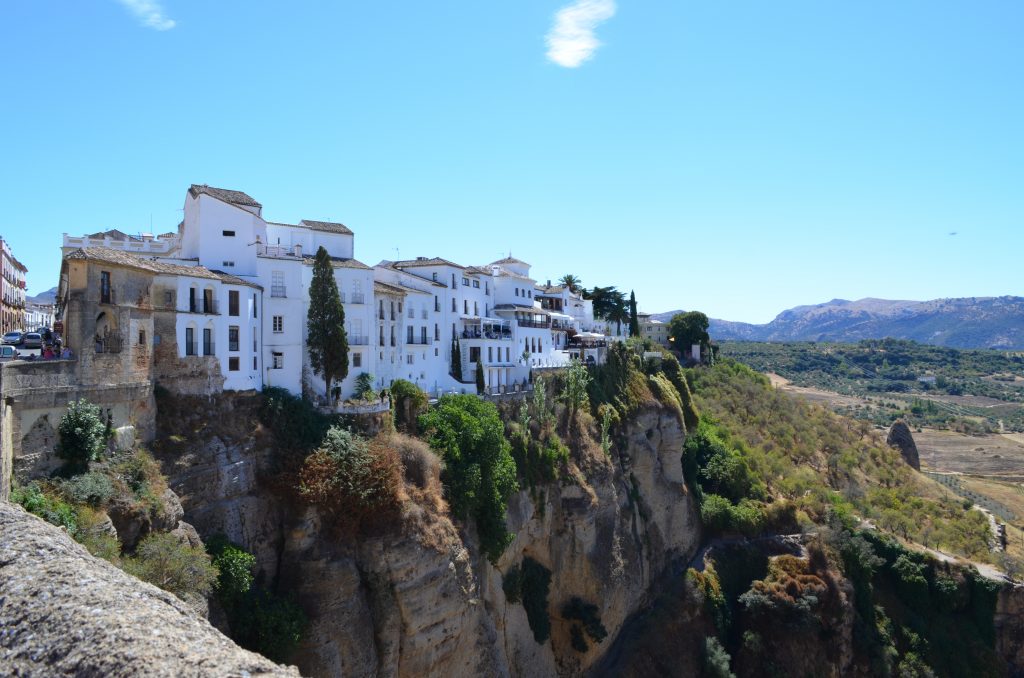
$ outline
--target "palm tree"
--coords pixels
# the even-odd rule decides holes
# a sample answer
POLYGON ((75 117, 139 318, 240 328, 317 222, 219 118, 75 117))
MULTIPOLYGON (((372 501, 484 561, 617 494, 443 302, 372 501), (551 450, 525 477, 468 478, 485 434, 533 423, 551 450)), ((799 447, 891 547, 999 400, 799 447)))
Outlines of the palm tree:
POLYGON ((570 292, 577 293, 581 288, 581 280, 576 276, 572 274, 566 274, 559 279, 559 283, 569 288, 570 292))

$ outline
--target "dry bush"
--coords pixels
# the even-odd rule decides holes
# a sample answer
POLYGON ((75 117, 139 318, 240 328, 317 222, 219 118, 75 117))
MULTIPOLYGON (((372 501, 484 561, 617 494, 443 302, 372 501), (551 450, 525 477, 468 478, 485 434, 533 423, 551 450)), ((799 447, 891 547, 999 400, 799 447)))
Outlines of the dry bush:
POLYGON ((395 450, 404 468, 405 490, 412 500, 428 511, 439 514, 446 514, 448 509, 441 480, 442 462, 435 452, 424 441, 402 434, 395 434, 386 438, 384 442, 395 450))

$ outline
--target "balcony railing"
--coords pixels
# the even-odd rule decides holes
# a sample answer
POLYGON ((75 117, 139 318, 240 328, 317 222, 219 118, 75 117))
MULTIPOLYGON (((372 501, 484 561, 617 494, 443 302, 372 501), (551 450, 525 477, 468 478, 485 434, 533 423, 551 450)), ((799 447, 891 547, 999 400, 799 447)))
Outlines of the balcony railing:
POLYGON ((361 335, 349 334, 347 338, 349 345, 362 346, 368 345, 369 341, 367 335, 361 335))
POLYGON ((356 304, 365 304, 365 297, 364 293, 359 292, 355 292, 351 294, 351 300, 347 303, 356 304))
POLYGON ((215 342, 204 342, 203 347, 203 356, 211 356, 215 355, 215 342))
POLYGON ((500 332, 465 329, 461 334, 462 339, 482 339, 508 341, 512 341, 512 336, 511 332, 500 332))
POLYGON ((185 342, 185 356, 194 356, 198 355, 197 350, 197 343, 194 341, 190 342, 185 342))
POLYGON ((95 345, 95 349, 96 353, 121 353, 123 345, 123 340, 121 336, 117 334, 107 334, 101 337, 97 337, 95 345))
POLYGON ((286 287, 283 285, 271 285, 271 297, 286 298, 286 287))
POLYGON ((190 300, 189 308, 189 312, 193 313, 210 314, 219 314, 219 304, 217 300, 195 299, 197 300, 190 300))
POLYGON ((406 337, 406 345, 425 345, 431 342, 427 339, 420 337, 406 337))
POLYGON ((551 324, 550 320, 542 321, 519 319, 517 319, 517 323, 519 327, 534 328, 538 328, 542 329, 549 328, 551 324))
POLYGON ((101 288, 100 297, 100 303, 105 304, 116 304, 116 290, 112 289, 102 290, 101 288))

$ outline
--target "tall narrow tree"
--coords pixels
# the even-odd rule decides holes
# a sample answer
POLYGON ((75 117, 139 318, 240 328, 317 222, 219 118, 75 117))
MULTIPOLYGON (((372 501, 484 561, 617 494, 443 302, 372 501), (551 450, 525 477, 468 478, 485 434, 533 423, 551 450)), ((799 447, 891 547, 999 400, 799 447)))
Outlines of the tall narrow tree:
POLYGON ((638 337, 641 333, 638 318, 637 307, 634 290, 631 290, 629 302, 630 320, 629 318, 630 336, 634 337, 638 337))
POLYGON ((484 370, 481 359, 478 359, 476 366, 476 371, 475 380, 478 394, 484 394, 486 386, 485 385, 484 370))
POLYGON ((326 385, 326 397, 330 403, 332 381, 342 381, 348 374, 349 361, 348 354, 349 350, 345 328, 345 315, 335 279, 331 258, 323 246, 318 249, 314 260, 312 279, 309 291, 309 307, 307 315, 307 339, 311 365, 315 374, 324 378, 326 385))
POLYGON ((461 382, 463 378, 461 355, 461 347, 458 338, 453 338, 451 373, 456 380, 461 382))

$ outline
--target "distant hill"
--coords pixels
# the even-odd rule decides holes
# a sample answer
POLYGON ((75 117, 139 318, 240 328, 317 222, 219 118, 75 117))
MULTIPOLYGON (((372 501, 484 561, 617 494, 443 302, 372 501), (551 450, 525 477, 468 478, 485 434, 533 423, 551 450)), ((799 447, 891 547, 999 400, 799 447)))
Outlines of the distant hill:
POLYGON ((57 286, 50 289, 35 296, 27 297, 26 301, 41 304, 54 304, 57 292, 57 286))
MULTIPOLYGON (((838 299, 815 305, 799 306, 782 312, 771 322, 760 325, 715 319, 711 319, 709 332, 714 340, 777 341, 823 341, 854 342, 864 339, 901 338, 927 344, 960 348, 1024 349, 1024 297, 1004 296, 938 299, 929 301, 888 300, 869 298, 853 301, 838 299)), ((653 315, 656 319, 667 321, 680 310, 653 315)))

